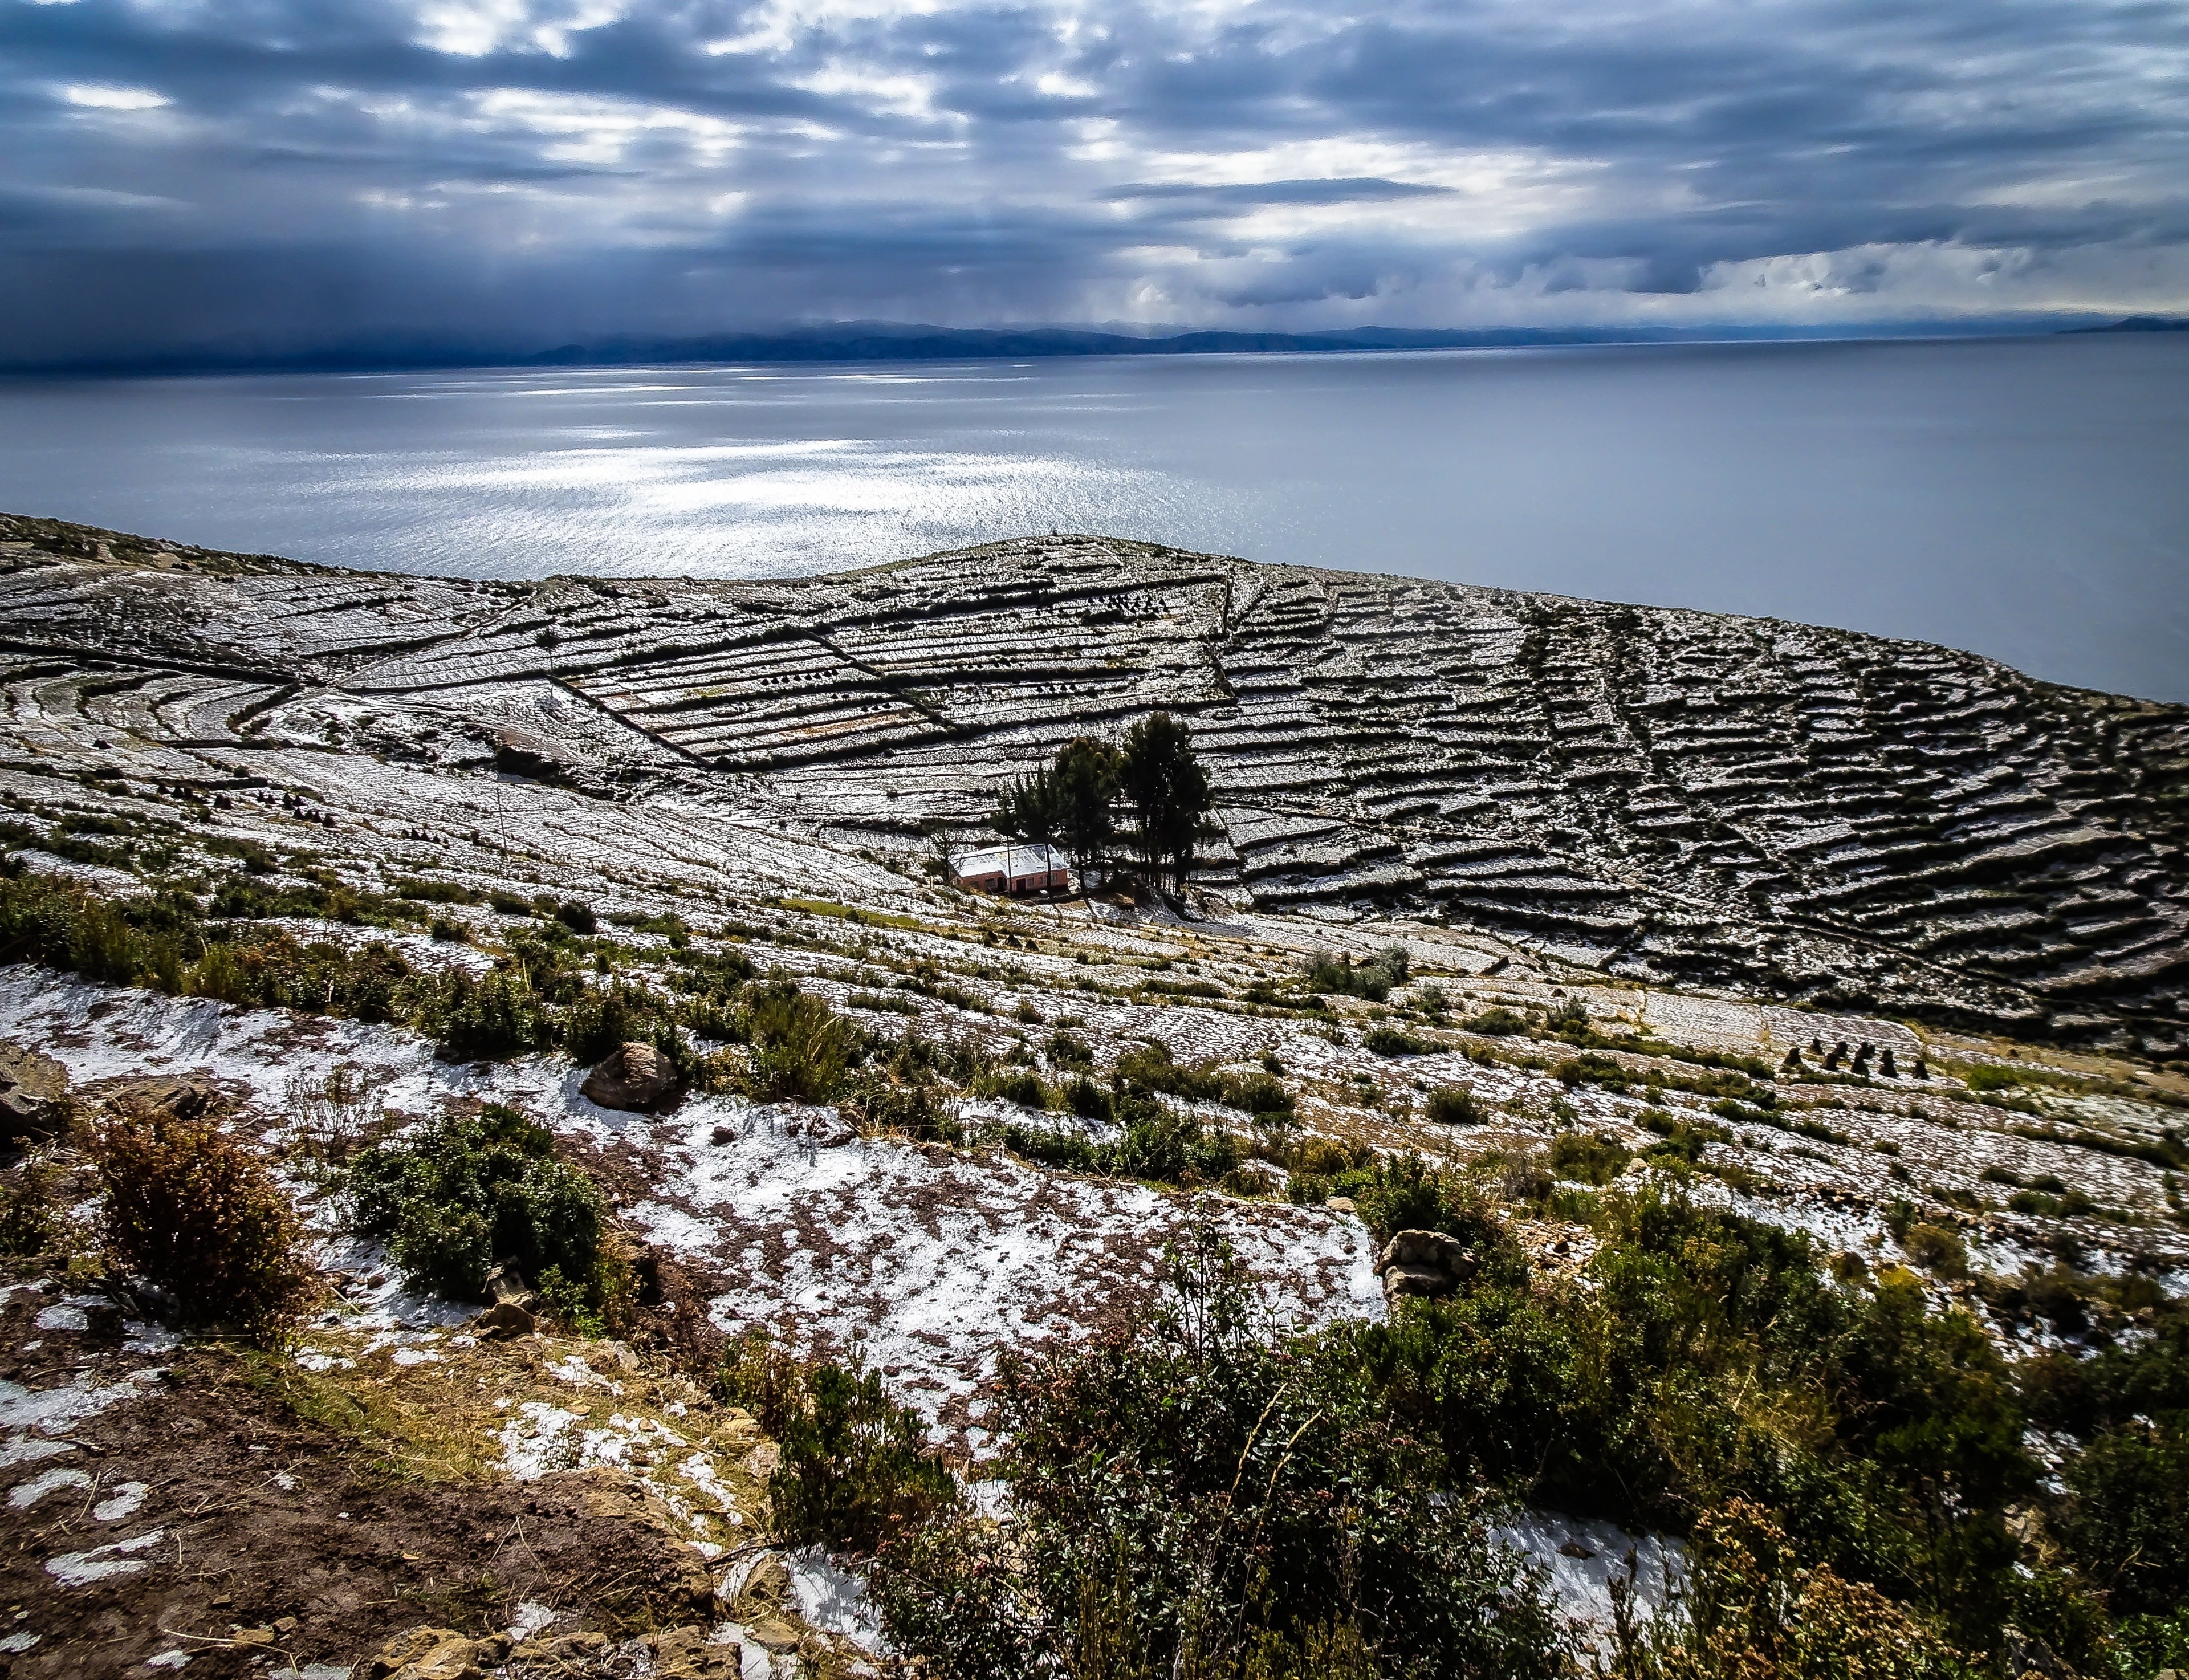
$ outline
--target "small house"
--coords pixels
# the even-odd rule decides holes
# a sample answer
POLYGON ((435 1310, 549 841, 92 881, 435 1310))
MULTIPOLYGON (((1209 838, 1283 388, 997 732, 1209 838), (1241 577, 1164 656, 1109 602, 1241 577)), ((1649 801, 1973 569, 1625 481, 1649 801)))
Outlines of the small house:
POLYGON ((952 858, 952 881, 961 888, 1016 896, 1070 891, 1070 870, 1064 853, 1044 843, 1014 843, 973 851, 952 858))

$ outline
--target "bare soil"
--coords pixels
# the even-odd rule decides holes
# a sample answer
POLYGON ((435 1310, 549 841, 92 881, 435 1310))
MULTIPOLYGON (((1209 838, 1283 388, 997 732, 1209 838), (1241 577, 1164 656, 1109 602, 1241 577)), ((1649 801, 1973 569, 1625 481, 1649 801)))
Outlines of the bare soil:
POLYGON ((35 1645, 0 1657, 0 1677, 148 1676, 175 1672, 145 1662, 165 1651, 188 1651, 192 1680, 358 1662, 394 1635, 422 1624, 482 1632, 506 1628, 526 1600, 555 1609, 557 1626, 620 1634, 713 1619, 710 1579, 693 1550, 673 1538, 614 1477, 600 1471, 551 1474, 530 1483, 471 1478, 436 1480, 405 1472, 371 1439, 298 1415, 327 1400, 265 1358, 205 1346, 155 1355, 125 1348, 120 1312, 89 1307, 82 1331, 38 1329, 34 1320, 62 1298, 52 1293, 17 1289, 0 1310, 0 1377, 35 1393, 86 1382, 104 1387, 167 1362, 163 1373, 62 1435, 72 1451, 0 1470, 0 1479, 18 1489, 43 1473, 72 1469, 90 1480, 56 1488, 23 1510, 8 1504, 0 1553, 0 1635, 36 1633, 35 1645), (71 1586, 54 1574, 50 1562, 149 1534, 157 1540, 109 1558, 143 1566, 71 1586), (141 1505, 104 1522, 95 1513, 130 1483, 144 1485, 141 1505), (242 1643, 237 1636, 269 1628, 269 1643, 242 1643))

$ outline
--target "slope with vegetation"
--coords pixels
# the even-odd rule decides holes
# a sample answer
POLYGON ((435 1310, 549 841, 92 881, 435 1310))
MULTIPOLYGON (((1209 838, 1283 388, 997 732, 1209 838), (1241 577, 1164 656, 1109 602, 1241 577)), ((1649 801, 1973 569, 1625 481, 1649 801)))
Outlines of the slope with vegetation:
POLYGON ((777 1672, 1094 1675, 2123 1676, 2189 1666, 2182 1487, 2189 1483, 2189 1091, 2174 1049, 2170 714, 2052 693, 1930 649, 1907 668, 1952 673, 1980 751, 1948 752, 1919 696, 1801 712, 1790 646, 1858 648, 1826 633, 1636 614, 1593 690, 1562 645, 1612 611, 1057 540, 803 585, 467 585, 340 574, 20 523, 0 755, 0 1097, 5 1437, 14 1673, 250 1672, 261 1656, 356 1667, 393 1638, 414 1668, 687 1677, 777 1672), (1086 897, 1031 906, 954 891, 937 857, 999 806, 1095 867, 1086 897), (1722 828, 1654 827, 1618 757, 1649 719, 1653 800, 1711 800, 1722 828), (1854 785, 1866 752, 1930 789, 1927 841, 1854 785), (1864 919, 1889 898, 1906 925, 1962 917, 1960 939, 1889 958, 1864 919), (1811 768, 1734 773, 1731 757, 1798 720, 1811 768), (1665 693, 1580 737, 1585 704, 1647 671, 1665 693), (1474 740, 1434 698, 1504 670, 1474 740), (1665 709, 1708 668, 1719 725, 1665 709), (1463 644, 1432 682, 1404 662, 1463 644))

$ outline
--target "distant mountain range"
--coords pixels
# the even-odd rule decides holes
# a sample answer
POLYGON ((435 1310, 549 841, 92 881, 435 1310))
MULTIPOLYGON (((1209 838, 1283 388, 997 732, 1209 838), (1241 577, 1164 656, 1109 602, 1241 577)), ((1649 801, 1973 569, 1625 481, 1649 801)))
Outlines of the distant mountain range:
POLYGON ((1788 325, 1580 328, 1416 329, 1366 327, 1318 332, 1129 331, 1071 327, 965 328, 885 322, 855 322, 683 337, 620 335, 535 349, 421 338, 366 340, 297 352, 213 346, 167 353, 0 365, 0 371, 51 374, 376 371, 467 367, 623 366, 669 363, 743 364, 964 360, 1228 354, 1303 354, 1688 342, 2028 336, 2062 332, 2164 331, 2189 328, 2189 320, 2141 315, 2096 326, 2028 320, 1869 324, 1858 334, 1838 328, 1788 325))
POLYGON ((2174 317, 2137 315, 2106 324, 2068 329, 2071 332, 2079 334, 2104 333, 2141 333, 2189 331, 2189 317, 2174 317))

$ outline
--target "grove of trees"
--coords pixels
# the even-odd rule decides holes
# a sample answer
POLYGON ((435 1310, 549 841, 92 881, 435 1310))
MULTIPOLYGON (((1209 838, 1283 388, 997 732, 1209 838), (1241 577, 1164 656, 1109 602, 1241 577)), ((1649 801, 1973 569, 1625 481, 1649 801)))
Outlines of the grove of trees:
POLYGON ((1192 870, 1197 842, 1216 832, 1208 819, 1213 799, 1208 778, 1192 750, 1188 727, 1166 712, 1158 712, 1131 726, 1119 746, 1093 737, 1078 737, 1063 746, 1049 766, 1015 778, 1001 795, 990 825, 1008 837, 1055 845, 1065 852, 1084 882, 1090 869, 1106 869, 1121 852, 1156 890, 1175 897, 1192 870))

